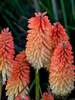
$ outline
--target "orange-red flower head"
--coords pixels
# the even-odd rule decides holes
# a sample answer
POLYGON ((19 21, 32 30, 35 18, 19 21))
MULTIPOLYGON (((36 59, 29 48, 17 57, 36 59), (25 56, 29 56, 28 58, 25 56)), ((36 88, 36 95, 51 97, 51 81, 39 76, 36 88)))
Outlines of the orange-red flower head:
POLYGON ((49 58, 50 60, 51 51, 50 36, 49 36, 51 32, 52 26, 48 19, 48 17, 43 13, 39 13, 41 12, 37 13, 36 12, 35 17, 30 18, 28 22, 29 22, 28 26, 29 30, 28 31, 27 41, 26 48, 26 53, 28 61, 30 62, 35 69, 40 69, 42 67, 48 67, 49 61, 50 61, 49 58))
POLYGON ((54 97, 50 94, 48 92, 44 92, 42 96, 41 100, 54 100, 54 97))
POLYGON ((60 42, 64 41, 68 41, 69 39, 65 30, 63 26, 58 22, 57 22, 55 23, 54 23, 51 34, 50 35, 50 36, 52 40, 52 47, 55 48, 56 48, 56 47, 60 42))
POLYGON ((67 41, 65 42, 59 43, 55 50, 54 49, 54 53, 51 60, 50 72, 49 79, 50 86, 52 90, 53 93, 57 95, 62 95, 60 96, 66 95, 71 92, 72 89, 74 89, 74 77, 75 79, 74 73, 75 75, 74 71, 75 69, 72 64, 73 64, 73 60, 72 49, 71 44, 67 41))
POLYGON ((1 33, 0 36, 0 71, 2 71, 3 80, 5 81, 6 79, 6 77, 8 73, 9 69, 11 66, 11 61, 13 60, 14 54, 14 46, 12 34, 13 33, 9 32, 9 28, 4 28, 1 33))
POLYGON ((26 60, 26 56, 24 51, 21 52, 21 53, 17 55, 13 64, 11 75, 11 78, 8 80, 6 88, 7 92, 7 93, 9 100, 14 100, 14 96, 15 98, 19 93, 23 91, 23 93, 25 93, 26 95, 27 91, 30 78, 29 80, 29 71, 30 73, 29 68, 27 61, 26 60))
POLYGON ((29 96, 26 96, 21 95, 17 96, 15 100, 30 100, 29 96))

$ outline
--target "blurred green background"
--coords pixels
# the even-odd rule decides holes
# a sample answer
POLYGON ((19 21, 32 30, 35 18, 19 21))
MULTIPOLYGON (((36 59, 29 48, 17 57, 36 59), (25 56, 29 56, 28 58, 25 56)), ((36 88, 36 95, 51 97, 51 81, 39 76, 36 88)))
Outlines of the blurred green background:
MULTIPOLYGON (((70 39, 73 49, 74 54, 75 56, 75 38, 74 40, 75 36, 75 0, 0 0, 0 30, 5 27, 9 27, 12 32, 13 38, 14 36, 15 49, 16 53, 17 53, 25 48, 26 38, 27 25, 28 23, 27 24, 28 18, 29 18, 34 15, 35 12, 40 11, 44 12, 47 11, 47 15, 48 15, 51 22, 54 23, 57 21, 60 21, 63 26, 64 24, 64 26, 66 30, 68 35, 69 35, 70 39)), ((70 96, 74 98, 74 95, 73 94, 70 96)))

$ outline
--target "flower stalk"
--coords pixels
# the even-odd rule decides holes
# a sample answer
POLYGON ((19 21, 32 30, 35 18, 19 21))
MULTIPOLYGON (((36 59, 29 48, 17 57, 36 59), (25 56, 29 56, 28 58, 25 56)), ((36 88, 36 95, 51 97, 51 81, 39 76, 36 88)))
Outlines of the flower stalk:
POLYGON ((35 91, 36 95, 35 93, 36 98, 35 96, 36 100, 40 100, 40 87, 39 83, 40 85, 39 75, 39 71, 36 70, 35 75, 35 91))

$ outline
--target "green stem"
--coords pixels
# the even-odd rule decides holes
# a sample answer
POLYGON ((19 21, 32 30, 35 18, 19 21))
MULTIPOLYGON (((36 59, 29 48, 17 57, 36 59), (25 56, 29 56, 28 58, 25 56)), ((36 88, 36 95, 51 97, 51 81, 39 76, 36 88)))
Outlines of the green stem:
POLYGON ((35 77, 35 86, 36 84, 35 88, 36 98, 36 100, 40 100, 40 87, 39 82, 40 84, 39 75, 39 71, 36 70, 35 77))
POLYGON ((0 71, 0 100, 1 100, 2 90, 2 73, 0 71))

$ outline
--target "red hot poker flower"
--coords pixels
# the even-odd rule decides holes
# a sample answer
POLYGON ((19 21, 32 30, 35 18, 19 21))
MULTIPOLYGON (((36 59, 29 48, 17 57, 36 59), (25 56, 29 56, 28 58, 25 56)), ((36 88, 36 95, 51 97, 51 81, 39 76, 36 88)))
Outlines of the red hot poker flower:
POLYGON ((30 96, 26 96, 20 95, 18 96, 17 96, 15 100, 30 100, 29 97, 30 96))
POLYGON ((69 39, 65 30, 63 26, 58 22, 54 23, 54 25, 52 29, 52 33, 51 31, 52 35, 51 33, 50 36, 52 40, 52 47, 55 48, 60 42, 69 40, 69 39))
POLYGON ((54 97, 50 94, 48 92, 44 92, 42 96, 41 100, 54 100, 54 97))
POLYGON ((11 61, 13 60, 14 54, 14 47, 13 38, 11 32, 9 32, 9 28, 4 29, 6 28, 4 28, 1 33, 0 36, 0 63, 1 61, 0 66, 0 71, 2 71, 3 81, 7 80, 6 79, 6 76, 9 76, 7 74, 9 73, 9 69, 11 66, 11 61))
POLYGON ((58 44, 58 45, 54 51, 54 53, 51 60, 50 72, 49 79, 50 86, 52 90, 53 93, 57 95, 62 95, 60 96, 66 95, 71 92, 72 89, 74 89, 74 80, 75 76, 74 75, 75 73, 74 72, 75 68, 71 66, 73 66, 72 63, 73 65, 73 60, 72 49, 71 44, 67 41, 68 42, 63 42, 58 44))
POLYGON ((8 80, 6 88, 8 97, 9 100, 14 100, 14 96, 15 98, 20 92, 24 92, 22 93, 27 94, 28 87, 29 81, 30 80, 29 77, 29 71, 30 73, 28 64, 26 60, 26 58, 25 51, 22 51, 21 53, 17 55, 14 63, 13 64, 11 76, 12 77, 8 80))
POLYGON ((30 18, 28 22, 29 22, 28 27, 29 28, 28 33, 27 40, 26 49, 26 53, 28 61, 30 62, 35 69, 40 69, 42 67, 47 67, 48 69, 50 59, 51 51, 50 40, 50 36, 49 36, 51 32, 52 26, 48 19, 48 17, 43 13, 39 13, 41 12, 37 13, 36 12, 35 17, 30 18))

